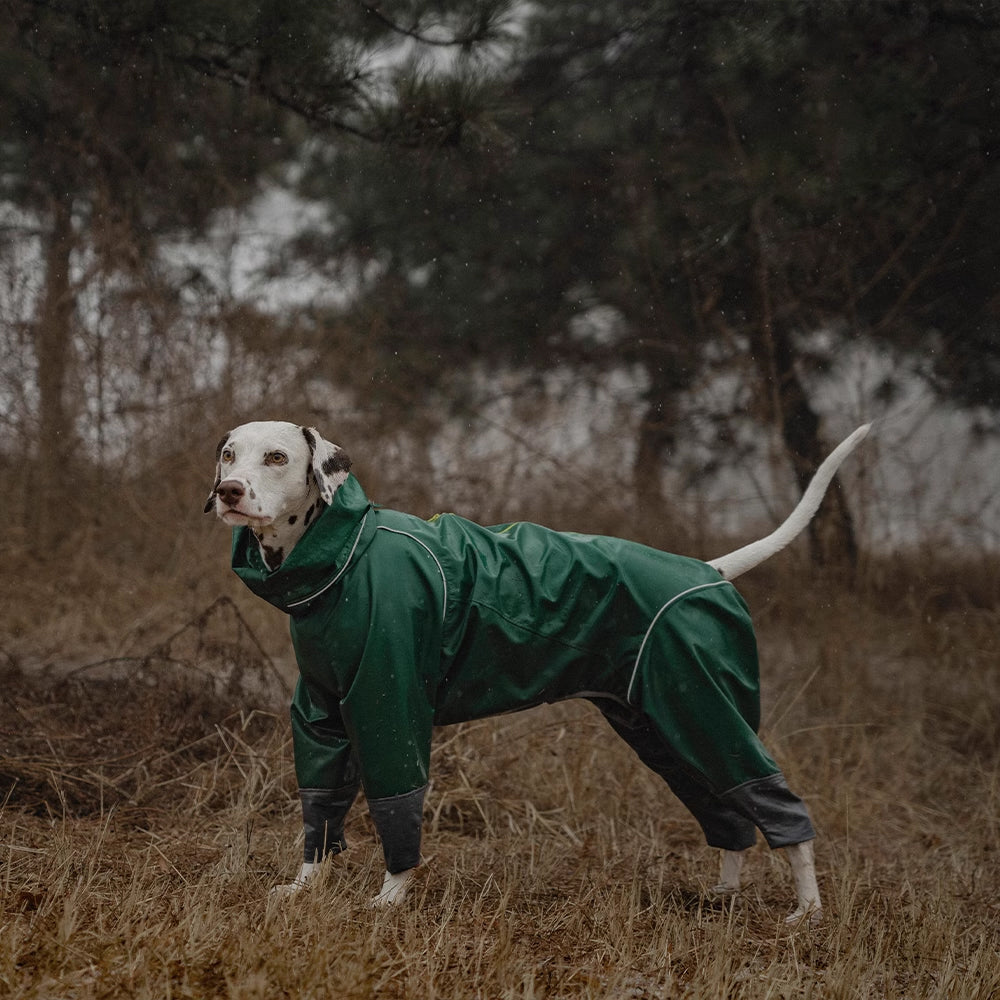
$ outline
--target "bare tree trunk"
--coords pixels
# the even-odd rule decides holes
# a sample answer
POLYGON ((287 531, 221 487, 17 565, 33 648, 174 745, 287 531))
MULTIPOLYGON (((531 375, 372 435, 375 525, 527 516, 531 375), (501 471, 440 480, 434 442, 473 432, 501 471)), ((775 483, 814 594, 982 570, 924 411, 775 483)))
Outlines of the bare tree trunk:
POLYGON ((651 544, 680 551, 689 547, 691 533, 681 525, 675 504, 664 495, 662 483, 663 471, 676 442, 676 422, 674 408, 674 389, 662 383, 652 371, 653 382, 637 432, 636 452, 632 469, 632 487, 641 539, 651 544))
MULTIPOLYGON (((791 462, 796 482, 800 492, 804 491, 810 479, 830 449, 820 433, 819 419, 812 407, 795 369, 793 348, 787 333, 772 330, 771 337, 775 394, 778 410, 774 415, 791 462)), ((820 565, 845 561, 852 567, 856 566, 858 553, 853 521, 839 479, 835 479, 809 529, 812 556, 820 565)))
MULTIPOLYGON (((751 325, 751 341, 754 359, 761 381, 767 415, 779 428, 800 492, 804 490, 816 469, 830 449, 820 433, 819 419, 812 407, 796 368, 794 347, 786 327, 775 319, 759 209, 755 209, 754 223, 758 237, 758 322, 751 325)), ((808 531, 812 555, 819 564, 829 564, 845 561, 852 567, 856 567, 858 552, 853 520, 839 482, 835 479, 808 531)))
POLYGON ((34 503, 32 534, 43 554, 55 548, 65 537, 72 513, 65 501, 69 488, 70 467, 74 449, 73 419, 67 408, 66 383, 71 361, 73 300, 70 284, 70 258, 74 243, 70 197, 57 197, 53 202, 52 223, 45 251, 45 283, 36 320, 35 343, 39 400, 37 458, 37 492, 34 503))
POLYGON ((673 443, 672 429, 663 403, 654 400, 647 403, 639 425, 636 454, 633 466, 633 487, 640 509, 662 509, 664 500, 661 485, 663 462, 673 443))

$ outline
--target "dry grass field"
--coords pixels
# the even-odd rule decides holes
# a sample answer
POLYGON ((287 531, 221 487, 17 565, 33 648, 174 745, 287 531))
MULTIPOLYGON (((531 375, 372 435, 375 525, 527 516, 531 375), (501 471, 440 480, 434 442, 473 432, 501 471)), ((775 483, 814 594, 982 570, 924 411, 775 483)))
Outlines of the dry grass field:
MULTIPOLYGON (((415 891, 400 909, 382 914, 365 907, 381 880, 380 853, 362 801, 351 814, 348 852, 331 864, 322 882, 291 900, 271 901, 267 889, 295 871, 300 840, 289 728, 271 654, 282 642, 270 634, 258 645, 251 604, 211 603, 179 629, 68 672, 37 642, 39 663, 29 662, 32 623, 21 615, 0 650, 0 996, 12 998, 526 998, 985 998, 1000 995, 1000 584, 995 565, 928 568, 917 561, 868 568, 858 587, 758 570, 743 589, 755 613, 762 653, 766 741, 809 804, 820 833, 816 856, 827 909, 821 926, 789 929, 782 923, 793 896, 785 862, 760 845, 751 855, 746 891, 733 903, 710 896, 717 865, 692 820, 586 704, 568 704, 439 731, 426 810, 423 871, 415 891)), ((46 632, 113 633, 114 613, 95 623, 66 604, 46 632)))

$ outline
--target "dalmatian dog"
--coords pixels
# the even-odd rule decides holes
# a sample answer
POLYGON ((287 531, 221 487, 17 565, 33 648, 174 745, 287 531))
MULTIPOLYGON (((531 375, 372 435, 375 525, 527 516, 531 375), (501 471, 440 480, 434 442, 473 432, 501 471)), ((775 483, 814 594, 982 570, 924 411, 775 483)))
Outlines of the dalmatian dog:
POLYGON ((668 554, 619 539, 556 532, 526 522, 487 528, 448 513, 427 521, 372 504, 351 472, 347 454, 313 428, 283 421, 255 421, 229 431, 218 444, 215 481, 205 507, 233 530, 232 567, 253 592, 288 613, 300 674, 291 712, 305 839, 304 859, 294 882, 271 891, 287 896, 311 882, 325 858, 344 849, 344 819, 362 788, 387 861, 383 885, 372 904, 381 907, 402 901, 419 862, 423 797, 428 781, 431 727, 575 697, 589 699, 646 765, 658 773, 698 820, 709 844, 721 849, 720 894, 738 893, 744 856, 760 830, 771 847, 783 849, 791 865, 797 900, 789 921, 816 920, 821 911, 809 814, 757 737, 759 705, 756 647, 746 607, 730 582, 785 547, 808 525, 839 466, 867 434, 870 424, 857 429, 824 460, 790 517, 769 536, 709 562, 668 554))

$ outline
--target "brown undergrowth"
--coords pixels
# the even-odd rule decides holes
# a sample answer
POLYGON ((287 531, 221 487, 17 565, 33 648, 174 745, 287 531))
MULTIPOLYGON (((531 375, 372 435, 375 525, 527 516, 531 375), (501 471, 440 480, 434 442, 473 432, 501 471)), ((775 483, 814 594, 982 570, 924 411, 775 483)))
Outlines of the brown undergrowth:
POLYGON ((424 864, 412 897, 393 913, 375 913, 366 904, 381 880, 380 854, 362 801, 351 814, 348 852, 330 865, 321 883, 283 903, 268 898, 268 887, 292 874, 301 842, 282 671, 239 606, 223 599, 110 656, 37 664, 11 643, 0 666, 0 995, 15 998, 188 997, 447 998, 986 998, 1000 992, 1000 735, 1000 628, 995 573, 941 571, 925 566, 883 566, 855 587, 817 578, 808 585, 762 569, 744 588, 756 616, 762 652, 765 739, 809 804, 821 834, 816 853, 827 914, 819 927, 788 929, 782 920, 793 894, 783 860, 760 846, 751 854, 746 891, 733 903, 711 897, 716 861, 690 818, 586 704, 571 703, 439 731, 425 816, 424 864))

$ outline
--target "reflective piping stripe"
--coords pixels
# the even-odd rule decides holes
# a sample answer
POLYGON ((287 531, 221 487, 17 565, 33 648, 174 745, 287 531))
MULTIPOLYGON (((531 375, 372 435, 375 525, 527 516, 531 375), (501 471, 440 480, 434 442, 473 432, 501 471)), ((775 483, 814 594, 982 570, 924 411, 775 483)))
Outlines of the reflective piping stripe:
POLYGON ((676 595, 661 608, 653 618, 645 634, 637 656, 626 694, 626 702, 632 705, 632 693, 642 656, 647 642, 653 629, 660 618, 668 609, 682 599, 696 592, 721 586, 732 586, 728 580, 719 580, 689 588, 676 595))
POLYGON ((339 581, 346 571, 350 564, 363 532, 370 508, 365 512, 360 525, 354 543, 343 566, 337 574, 326 584, 320 589, 313 594, 303 599, 287 604, 288 608, 298 607, 311 601, 318 597, 339 581))
POLYGON ((394 529, 384 525, 379 525, 376 530, 382 530, 407 537, 419 544, 432 558, 442 579, 443 594, 442 622, 446 619, 448 592, 446 577, 440 562, 434 553, 427 544, 415 536, 399 529, 394 529))

